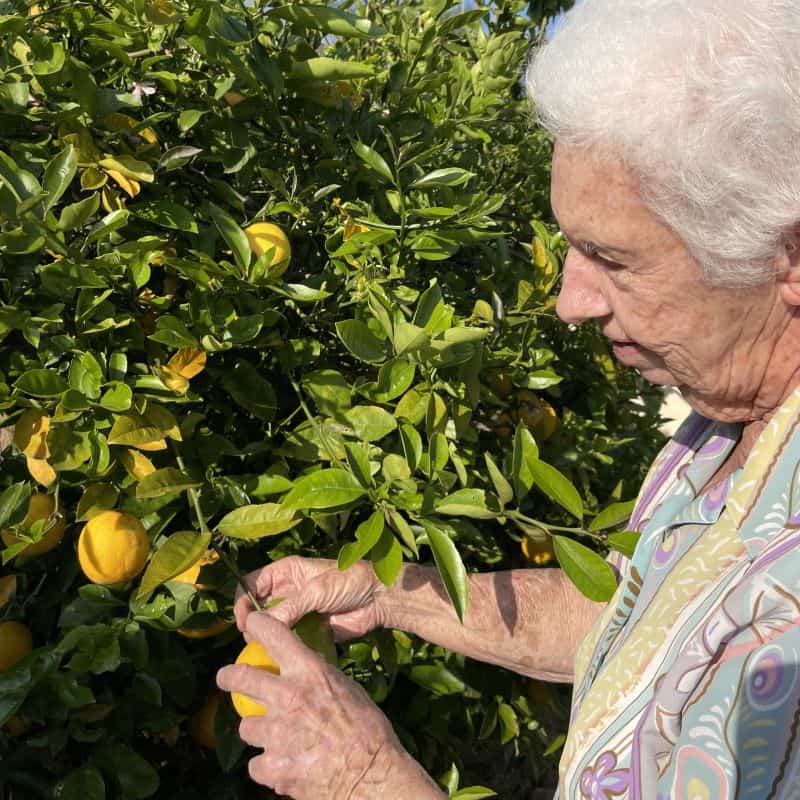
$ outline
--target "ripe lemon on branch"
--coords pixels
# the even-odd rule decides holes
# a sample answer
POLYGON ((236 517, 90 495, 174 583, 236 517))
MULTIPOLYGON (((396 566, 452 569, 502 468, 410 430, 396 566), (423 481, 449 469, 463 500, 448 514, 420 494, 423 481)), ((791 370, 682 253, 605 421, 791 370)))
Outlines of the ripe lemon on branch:
MULTIPOLYGON (((244 664, 268 671, 277 675, 281 673, 278 665, 267 652, 259 642, 251 641, 242 650, 236 660, 235 664, 244 664)), ((266 709, 263 705, 241 693, 233 692, 231 698, 235 709, 240 716, 262 716, 266 714, 266 709)))
POLYGON ((140 574, 144 568, 150 549, 150 542, 146 530, 138 518, 128 513, 116 511, 105 511, 89 519, 80 535, 78 545, 78 558, 81 568, 88 579, 96 584, 109 585, 128 581, 140 574))
POLYGON ((32 638, 31 631, 22 623, 10 621, 0 623, 0 673, 9 670, 32 651, 32 638))
MULTIPOLYGON (((23 522, 24 526, 28 528, 32 527, 35 522, 49 519, 56 510, 54 497, 45 493, 35 493, 30 498, 26 515, 23 522)), ((63 518, 59 518, 38 542, 30 544, 21 551, 20 555, 27 557, 45 554, 57 546, 63 538, 66 524, 63 518)), ((5 545, 10 547, 23 541, 12 530, 6 529, 0 535, 5 545)))
POLYGON ((269 270, 270 277, 276 278, 281 276, 288 268, 291 256, 291 245, 284 231, 277 225, 267 222, 257 222, 244 229, 252 251, 258 257, 273 248, 273 254, 270 261, 269 270))

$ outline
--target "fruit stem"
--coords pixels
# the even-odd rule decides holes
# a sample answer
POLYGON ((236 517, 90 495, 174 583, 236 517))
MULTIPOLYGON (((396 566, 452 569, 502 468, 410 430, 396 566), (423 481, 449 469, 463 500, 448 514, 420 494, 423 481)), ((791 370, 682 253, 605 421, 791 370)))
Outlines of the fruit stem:
MULTIPOLYGON (((187 491, 192 505, 195 511, 200 529, 203 534, 209 534, 211 546, 234 576, 251 603, 254 609, 260 611, 264 610, 250 589, 243 575, 236 564, 224 550, 215 542, 212 531, 208 527, 201 509, 197 490, 190 487, 187 491)), ((180 470, 185 471, 185 464, 174 442, 170 439, 170 445, 180 470)))

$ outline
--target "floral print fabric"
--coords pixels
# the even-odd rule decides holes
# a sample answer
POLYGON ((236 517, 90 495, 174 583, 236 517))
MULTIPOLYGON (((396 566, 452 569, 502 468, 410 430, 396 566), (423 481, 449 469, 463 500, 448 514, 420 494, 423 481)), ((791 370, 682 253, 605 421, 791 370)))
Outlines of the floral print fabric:
POLYGON ((629 527, 642 533, 632 560, 618 565, 621 577, 617 592, 577 653, 571 725, 560 764, 559 798, 573 800, 763 800, 800 798, 800 435, 800 389, 776 413, 757 442, 743 468, 707 491, 702 490, 738 442, 740 426, 716 423, 693 413, 657 458, 643 486, 629 527))

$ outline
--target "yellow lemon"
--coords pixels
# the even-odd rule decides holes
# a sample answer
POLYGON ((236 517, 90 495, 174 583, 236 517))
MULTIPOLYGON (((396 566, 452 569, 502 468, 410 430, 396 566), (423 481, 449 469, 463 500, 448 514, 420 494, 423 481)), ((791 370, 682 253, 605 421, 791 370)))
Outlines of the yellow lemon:
POLYGON ((208 696, 203 706, 190 718, 189 728, 190 734, 195 742, 204 748, 212 750, 216 748, 215 722, 220 699, 220 693, 213 693, 208 696))
POLYGON ((555 554, 553 549, 551 537, 547 536, 544 540, 537 540, 531 537, 526 536, 522 539, 521 548, 522 552, 527 561, 534 563, 540 566, 545 565, 551 562, 555 559, 555 554))
POLYGON ((84 527, 80 535, 78 545, 78 558, 81 568, 88 579, 96 584, 107 585, 119 583, 130 580, 140 574, 144 568, 150 549, 150 542, 146 531, 139 519, 131 514, 112 510, 103 512, 91 518, 84 527))
MULTIPOLYGON (((48 519, 55 511, 55 501, 52 495, 44 493, 35 493, 30 498, 24 523, 25 527, 31 527, 35 521, 48 519)), ((66 525, 64 519, 59 519, 45 534, 40 541, 29 545, 20 554, 28 557, 47 553, 58 545, 63 537, 66 525)), ((6 546, 11 546, 22 541, 10 530, 3 530, 0 535, 6 546)))
MULTIPOLYGON (((258 642, 253 641, 247 644, 236 659, 236 664, 245 664, 271 672, 277 675, 281 673, 278 665, 258 642)), ((266 714, 266 707, 244 695, 234 692, 231 697, 235 709, 240 716, 262 716, 266 714)))
POLYGON ((257 257, 274 247, 273 255, 270 264, 271 269, 270 273, 271 277, 278 277, 284 273, 288 267, 291 256, 291 245, 286 235, 280 227, 272 223, 266 222, 257 222, 244 229, 252 251, 257 257))
POLYGON ((32 651, 32 635, 30 631, 23 623, 8 621, 0 623, 0 673, 9 670, 32 651))

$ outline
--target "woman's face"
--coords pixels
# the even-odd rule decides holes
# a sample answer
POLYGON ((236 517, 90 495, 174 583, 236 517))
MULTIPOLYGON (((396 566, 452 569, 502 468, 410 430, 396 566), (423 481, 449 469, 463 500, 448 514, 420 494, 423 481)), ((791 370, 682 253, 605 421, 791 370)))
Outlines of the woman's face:
POLYGON ((594 319, 611 342, 616 357, 654 383, 680 386, 691 406, 709 417, 729 421, 752 419, 776 406, 781 398, 774 398, 776 348, 793 317, 792 309, 782 301, 777 280, 755 288, 735 290, 711 286, 703 280, 702 270, 680 239, 648 210, 639 196, 636 179, 619 163, 597 160, 588 153, 557 146, 553 162, 551 196, 553 210, 570 247, 564 267, 563 284, 556 309, 561 320, 572 324, 594 319))

